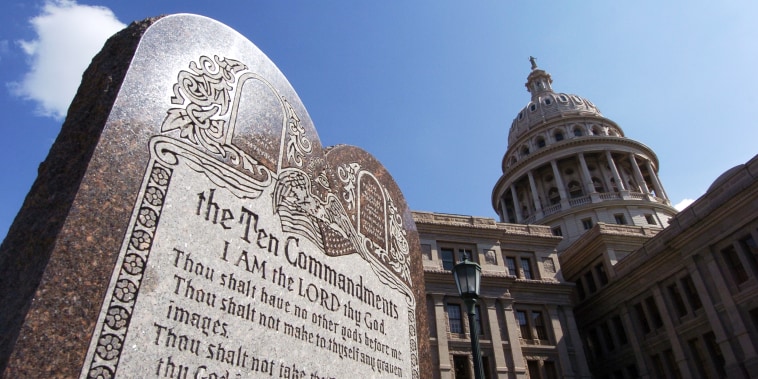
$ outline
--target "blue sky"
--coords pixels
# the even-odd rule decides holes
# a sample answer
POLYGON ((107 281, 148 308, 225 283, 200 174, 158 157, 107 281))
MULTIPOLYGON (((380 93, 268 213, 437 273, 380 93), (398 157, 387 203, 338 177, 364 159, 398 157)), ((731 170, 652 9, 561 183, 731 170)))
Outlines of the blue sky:
POLYGON ((324 145, 347 144, 361 147, 379 159, 393 175, 414 210, 496 217, 489 203, 492 187, 501 174, 500 163, 507 146, 507 133, 514 116, 530 100, 524 84, 529 71, 529 56, 536 56, 538 65, 553 75, 553 89, 586 97, 624 130, 627 136, 653 148, 661 162, 660 178, 673 204, 701 196, 718 175, 758 154, 758 104, 756 68, 758 64, 758 32, 754 27, 758 3, 750 1, 707 2, 517 1, 199 1, 10 1, 5 1, 0 19, 0 110, 9 117, 0 126, 0 239, 4 237, 57 133, 82 71, 106 38, 128 22, 162 14, 193 13, 209 16, 237 30, 264 51, 288 78, 306 106, 324 145))

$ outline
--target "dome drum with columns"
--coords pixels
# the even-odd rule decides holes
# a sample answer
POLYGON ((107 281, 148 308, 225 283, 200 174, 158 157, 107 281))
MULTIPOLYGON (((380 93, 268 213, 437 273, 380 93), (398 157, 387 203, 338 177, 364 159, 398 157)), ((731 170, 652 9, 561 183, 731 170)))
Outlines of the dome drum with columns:
POLYGON ((551 225, 555 234, 564 236, 563 247, 567 245, 597 222, 665 227, 675 212, 658 177, 658 160, 653 151, 645 145, 625 137, 622 129, 614 122, 604 117, 592 102, 576 95, 553 92, 551 75, 537 67, 534 58, 530 58, 532 70, 527 79, 526 87, 531 94, 531 100, 516 116, 509 132, 508 147, 502 162, 502 175, 493 189, 492 203, 502 222, 551 225))

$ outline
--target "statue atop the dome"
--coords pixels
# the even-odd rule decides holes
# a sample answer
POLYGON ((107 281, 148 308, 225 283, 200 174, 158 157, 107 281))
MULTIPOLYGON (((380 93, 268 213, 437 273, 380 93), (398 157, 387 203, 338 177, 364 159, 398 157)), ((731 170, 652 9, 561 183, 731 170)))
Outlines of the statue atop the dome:
POLYGON ((531 69, 534 70, 537 68, 536 59, 535 57, 531 56, 529 58, 531 65, 531 69))

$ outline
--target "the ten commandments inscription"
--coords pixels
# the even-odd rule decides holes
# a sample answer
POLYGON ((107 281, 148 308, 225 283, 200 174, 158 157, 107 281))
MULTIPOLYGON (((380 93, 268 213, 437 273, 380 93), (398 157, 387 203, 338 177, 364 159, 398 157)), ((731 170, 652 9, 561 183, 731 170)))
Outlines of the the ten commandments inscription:
POLYGON ((175 378, 232 378, 255 377, 298 378, 419 378, 417 288, 412 272, 419 247, 415 230, 402 196, 386 170, 361 149, 345 146, 323 149, 304 108, 279 72, 251 43, 224 50, 226 44, 211 40, 183 46, 176 41, 194 40, 184 34, 212 29, 217 39, 219 24, 197 16, 180 15, 162 19, 145 32, 121 92, 137 91, 152 101, 138 111, 115 107, 108 122, 152 122, 152 133, 146 137, 144 175, 81 372, 81 378, 138 377, 175 378))

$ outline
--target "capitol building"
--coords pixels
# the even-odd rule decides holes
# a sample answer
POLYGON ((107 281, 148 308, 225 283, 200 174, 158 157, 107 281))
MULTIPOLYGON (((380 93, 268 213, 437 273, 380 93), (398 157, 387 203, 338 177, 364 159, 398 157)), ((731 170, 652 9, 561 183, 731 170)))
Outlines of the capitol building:
POLYGON ((468 318, 449 269, 466 255, 482 266, 482 293, 476 312, 486 378, 758 378, 758 156, 721 174, 702 197, 680 213, 672 206, 658 172, 662 163, 645 143, 627 138, 622 127, 601 113, 593 102, 578 95, 554 91, 551 75, 537 66, 533 57, 525 85, 531 96, 513 118, 502 163, 502 174, 494 185, 491 200, 499 219, 428 212, 413 212, 421 239, 434 378, 473 378, 468 318))

